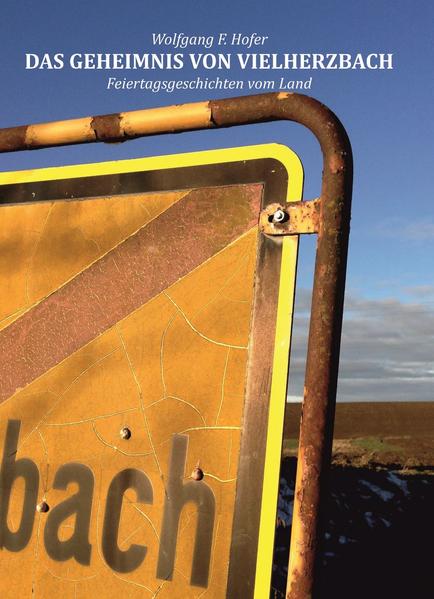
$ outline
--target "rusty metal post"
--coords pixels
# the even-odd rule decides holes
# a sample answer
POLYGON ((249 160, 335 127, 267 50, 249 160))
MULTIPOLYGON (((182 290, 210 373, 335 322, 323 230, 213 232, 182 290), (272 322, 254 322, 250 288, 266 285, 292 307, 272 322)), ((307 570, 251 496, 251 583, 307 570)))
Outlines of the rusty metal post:
POLYGON ((0 152, 4 152, 97 141, 122 141, 140 136, 284 120, 297 122, 309 128, 318 139, 323 153, 323 172, 318 236, 302 417, 300 428, 300 438, 287 592, 288 599, 308 599, 319 595, 315 585, 315 561, 319 558, 318 550, 321 534, 320 509, 322 504, 323 484, 330 463, 342 320, 352 184, 352 156, 350 143, 342 124, 329 109, 314 99, 299 94, 273 93, 161 108, 12 128, 0 130, 0 152))
POLYGON ((323 169, 320 223, 318 235, 308 348, 296 482, 287 591, 288 599, 310 599, 314 594, 315 569, 321 532, 320 513, 324 477, 327 473, 331 452, 343 308, 352 185, 352 156, 350 143, 343 127, 335 115, 316 100, 300 95, 277 94, 211 102, 214 124, 221 126, 284 119, 295 121, 308 127, 317 137, 323 153, 323 169))

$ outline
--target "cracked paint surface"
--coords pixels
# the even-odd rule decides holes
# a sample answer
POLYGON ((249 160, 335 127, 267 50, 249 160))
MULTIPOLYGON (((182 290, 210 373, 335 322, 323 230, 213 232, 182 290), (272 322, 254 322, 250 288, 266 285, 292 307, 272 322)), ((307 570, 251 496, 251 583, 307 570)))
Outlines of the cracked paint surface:
MULTIPOLYGON (((92 546, 90 566, 82 566, 73 559, 61 562, 51 559, 44 548, 43 531, 48 514, 36 514, 32 537, 24 550, 18 552, 0 551, 0 589, 2 597, 77 598, 100 597, 220 598, 225 596, 237 473, 257 243, 257 227, 249 228, 198 266, 0 403, 0 442, 2 448, 8 419, 22 420, 16 459, 29 456, 37 465, 40 473, 38 499, 54 507, 78 490, 74 483, 66 491, 53 488, 54 475, 61 465, 75 461, 91 468, 95 479, 89 540, 92 546), (208 589, 189 585, 197 516, 196 506, 188 502, 181 514, 173 581, 158 580, 155 575, 172 435, 188 434, 188 450, 184 475, 186 482, 197 464, 204 471, 206 484, 212 489, 216 502, 209 583, 208 589), (133 543, 148 546, 147 556, 137 570, 118 574, 107 565, 102 554, 101 537, 107 490, 115 474, 129 467, 144 471, 152 483, 153 504, 139 504, 132 489, 125 491, 118 540, 119 548, 126 549, 133 543), (118 431, 126 425, 132 432, 130 440, 122 440, 118 431), (11 578, 10 571, 21 573, 11 578)), ((186 196, 189 192, 169 193, 4 207, 0 241, 0 279, 7 289, 0 303, 1 330, 19 321, 21 315, 68 283, 126 239, 186 196)), ((8 521, 9 530, 16 530, 21 517, 24 482, 19 477, 13 486, 8 521)), ((60 529, 60 540, 67 540, 74 531, 76 517, 70 517, 60 529)), ((247 197, 259 207, 262 186, 247 186, 247 197)), ((162 232, 161 242, 171 244, 170 233, 162 232)))
POLYGON ((92 200, 92 211, 88 211, 89 201, 54 201, 31 204, 2 206, 1 211, 0 242, 0 276, 3 291, 0 306, 0 330, 15 320, 20 314, 45 297, 151 220, 186 195, 188 191, 161 194, 129 194, 107 198, 96 198, 92 200))

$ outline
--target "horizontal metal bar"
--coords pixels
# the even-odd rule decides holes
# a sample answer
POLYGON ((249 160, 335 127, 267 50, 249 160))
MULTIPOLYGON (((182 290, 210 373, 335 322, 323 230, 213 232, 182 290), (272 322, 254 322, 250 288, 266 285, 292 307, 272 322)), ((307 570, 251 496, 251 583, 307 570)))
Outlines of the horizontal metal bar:
POLYGON ((120 142, 142 136, 199 129, 212 127, 210 101, 141 110, 67 120, 36 124, 0 129, 0 153, 44 148, 56 146, 98 142, 120 142))

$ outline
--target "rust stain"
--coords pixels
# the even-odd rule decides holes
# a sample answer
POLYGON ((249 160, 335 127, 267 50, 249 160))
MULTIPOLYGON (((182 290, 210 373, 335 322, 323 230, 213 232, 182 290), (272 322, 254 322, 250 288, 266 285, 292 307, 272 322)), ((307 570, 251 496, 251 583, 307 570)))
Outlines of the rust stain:
POLYGON ((122 140, 123 134, 120 115, 118 113, 109 115, 92 117, 91 126, 95 134, 96 140, 106 142, 122 140))
POLYGON ((321 203, 320 199, 310 201, 292 202, 286 205, 275 203, 266 206, 261 213, 260 218, 260 229, 265 235, 278 236, 306 234, 318 233, 320 228, 320 217, 321 203), (276 222, 275 214, 279 214, 279 220, 276 222))
POLYGON ((26 138, 27 126, 19 126, 10 128, 0 129, 0 151, 7 152, 14 151, 18 149, 27 149, 26 138))

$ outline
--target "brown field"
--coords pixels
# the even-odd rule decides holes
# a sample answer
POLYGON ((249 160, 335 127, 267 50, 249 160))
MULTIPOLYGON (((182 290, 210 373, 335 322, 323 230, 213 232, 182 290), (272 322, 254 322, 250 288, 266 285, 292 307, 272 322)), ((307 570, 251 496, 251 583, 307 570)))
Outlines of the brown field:
MULTIPOLYGON (((333 452, 334 464, 360 466, 393 466, 411 469, 430 468, 434 467, 434 402, 365 402, 361 403, 338 403, 336 411, 333 452)), ((284 456, 296 455, 296 451, 301 408, 301 404, 288 404, 285 421, 284 434, 284 456)))

